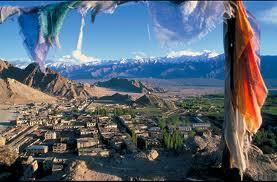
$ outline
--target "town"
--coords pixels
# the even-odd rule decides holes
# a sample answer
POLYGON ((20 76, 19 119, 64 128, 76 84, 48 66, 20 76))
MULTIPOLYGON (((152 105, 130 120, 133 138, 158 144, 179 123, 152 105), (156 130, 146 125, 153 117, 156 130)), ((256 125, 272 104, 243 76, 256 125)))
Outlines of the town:
POLYGON ((183 106, 173 110, 164 111, 159 108, 155 108, 139 107, 121 104, 106 104, 96 103, 92 98, 83 100, 77 99, 73 99, 69 101, 61 99, 56 103, 49 104, 45 103, 40 104, 35 103, 13 106, 17 113, 16 119, 10 122, 13 124, 1 132, 0 145, 6 145, 15 150, 24 165, 23 180, 37 179, 48 174, 61 172, 64 170, 68 160, 76 159, 83 156, 107 158, 117 155, 134 155, 140 151, 151 151, 150 155, 147 156, 149 160, 155 160, 161 151, 173 149, 180 152, 185 149, 184 140, 200 132, 206 131, 211 128, 211 124, 202 120, 200 111, 192 111, 183 106), (151 110, 153 110, 155 114, 151 114, 151 110), (197 113, 193 115, 192 112, 197 113))

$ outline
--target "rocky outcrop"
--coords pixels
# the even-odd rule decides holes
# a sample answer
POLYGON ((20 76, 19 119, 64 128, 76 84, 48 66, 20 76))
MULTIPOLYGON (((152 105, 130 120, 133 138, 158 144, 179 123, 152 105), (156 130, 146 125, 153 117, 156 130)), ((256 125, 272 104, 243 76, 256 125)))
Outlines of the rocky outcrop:
MULTIPOLYGON (((185 144, 190 147, 186 148, 194 154, 191 170, 192 171, 190 175, 199 179, 211 180, 213 177, 218 178, 222 178, 223 176, 222 171, 220 171, 222 155, 221 137, 216 135, 211 135, 211 133, 205 133, 201 136, 196 136, 187 140, 185 144)), ((244 175, 245 179, 258 181, 261 180, 266 180, 277 181, 277 167, 276 163, 277 157, 277 153, 269 155, 263 153, 259 148, 252 144, 249 149, 248 155, 249 161, 249 167, 246 171, 244 175)))
POLYGON ((104 96, 97 99, 97 101, 100 101, 108 103, 116 103, 127 104, 127 105, 132 103, 133 101, 131 96, 127 94, 125 95, 117 93, 114 94, 110 96, 104 96))
POLYGON ((153 90, 153 89, 146 87, 142 82, 135 80, 130 80, 123 78, 113 78, 107 81, 101 82, 97 82, 95 85, 102 87, 103 87, 119 91, 130 92, 139 93, 143 93, 152 92, 153 90))
POLYGON ((5 61, 0 61, 0 78, 11 78, 16 80, 31 87, 53 96, 59 96, 64 97, 69 99, 76 98, 85 98, 93 96, 94 94, 92 87, 90 85, 79 83, 72 81, 68 80, 57 73, 46 67, 46 73, 42 72, 39 67, 36 63, 32 63, 24 69, 17 68, 5 61))
POLYGON ((122 179, 120 177, 108 174, 98 172, 88 169, 87 165, 86 165, 85 161, 74 161, 69 168, 68 176, 66 177, 66 181, 122 181, 122 179))
POLYGON ((7 78, 5 79, 0 79, 0 103, 5 104, 23 104, 37 102, 43 102, 50 103, 55 102, 56 98, 50 96, 46 94, 21 83, 13 79, 7 78))
POLYGON ((257 147, 255 145, 251 145, 250 149, 249 150, 249 166, 250 166, 246 171, 245 175, 249 178, 256 181, 277 181, 277 165, 276 160, 277 162, 277 153, 273 154, 263 154, 262 150, 261 150, 257 147))
POLYGON ((174 103, 172 101, 163 99, 156 95, 152 94, 146 94, 137 99, 134 103, 138 106, 149 106, 162 108, 171 109, 176 109, 176 107, 174 103))

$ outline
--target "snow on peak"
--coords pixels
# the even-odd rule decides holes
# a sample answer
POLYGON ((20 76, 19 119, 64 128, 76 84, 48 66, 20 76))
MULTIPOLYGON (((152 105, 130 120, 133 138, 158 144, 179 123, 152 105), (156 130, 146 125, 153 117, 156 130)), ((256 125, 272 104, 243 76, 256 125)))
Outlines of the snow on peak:
POLYGON ((183 51, 172 51, 168 53, 166 57, 169 58, 173 58, 185 56, 189 56, 193 57, 198 56, 208 56, 206 57, 211 58, 215 57, 219 55, 219 53, 213 52, 209 50, 197 51, 185 50, 181 50, 183 51))
POLYGON ((221 54, 214 52, 212 52, 208 54, 208 58, 213 58, 219 56, 221 54))
MULTIPOLYGON (((133 58, 124 58, 112 60, 103 60, 83 54, 81 51, 76 50, 71 53, 73 54, 66 55, 59 57, 60 56, 50 58, 45 61, 46 67, 57 67, 80 66, 97 65, 104 64, 118 64, 137 63, 141 64, 146 63, 155 63, 181 61, 183 60, 178 59, 184 57, 183 61, 184 60, 189 60, 185 58, 185 57, 191 58, 195 57, 197 60, 202 58, 206 60, 212 58, 219 56, 220 54, 216 52, 208 50, 199 51, 185 50, 177 51, 173 51, 169 52, 166 56, 159 56, 161 57, 153 56, 148 56, 142 52, 133 52, 133 58)), ((17 67, 24 68, 34 60, 23 58, 18 58, 10 61, 17 67)))

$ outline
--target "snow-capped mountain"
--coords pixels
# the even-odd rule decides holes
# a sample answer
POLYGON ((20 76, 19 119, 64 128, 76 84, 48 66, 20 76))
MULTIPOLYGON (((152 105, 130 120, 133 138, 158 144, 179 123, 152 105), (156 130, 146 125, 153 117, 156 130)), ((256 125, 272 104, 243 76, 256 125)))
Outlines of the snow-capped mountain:
MULTIPOLYGON (((46 61, 46 65, 69 79, 108 79, 113 77, 130 78, 161 78, 165 79, 178 78, 213 78, 224 79, 224 54, 220 54, 210 51, 205 50, 201 52, 185 51, 173 51, 164 56, 158 57, 135 56, 135 58, 124 58, 117 60, 100 60, 96 59, 90 62, 81 63, 69 56, 65 56, 61 58, 50 59, 46 61)), ((277 72, 272 72, 273 67, 277 69, 276 59, 277 61, 277 56, 261 56, 261 70, 264 78, 277 79, 277 72)), ((18 64, 12 63, 22 68, 23 61, 19 61, 18 64)), ((29 65, 29 60, 24 63, 29 65)))
POLYGON ((122 58, 118 60, 99 60, 90 62, 82 63, 74 59, 70 56, 64 56, 61 58, 52 59, 48 60, 46 65, 50 67, 65 67, 78 66, 78 67, 82 66, 97 65, 116 64, 137 63, 156 63, 177 62, 175 63, 186 61, 202 61, 219 56, 220 54, 211 51, 205 50, 201 52, 196 52, 188 50, 184 50, 186 51, 173 51, 169 52, 166 56, 156 57, 153 56, 149 57, 144 56, 144 57, 136 55, 134 58, 122 58))
POLYGON ((55 70, 59 72, 66 77, 73 79, 100 79, 104 78, 106 79, 114 77, 131 78, 147 77, 160 78, 165 78, 194 77, 215 77, 223 72, 216 69, 223 67, 223 54, 218 54, 214 52, 204 50, 206 51, 201 52, 184 51, 178 52, 171 52, 165 56, 161 57, 143 57, 127 58, 123 58, 119 60, 104 60, 100 62, 95 62, 83 64, 55 64, 57 63, 47 65, 55 70))
MULTIPOLYGON (((118 60, 102 60, 95 58, 87 60, 85 63, 80 61, 76 59, 71 55, 67 55, 60 57, 55 57, 47 59, 45 64, 47 67, 62 68, 79 67, 97 65, 117 64, 136 63, 146 63, 171 62, 194 61, 201 61, 216 57, 220 55, 220 54, 208 50, 198 51, 184 50, 182 51, 173 51, 169 52, 166 56, 156 57, 152 56, 148 57, 144 55, 143 56, 139 55, 134 56, 134 58, 122 58, 118 60)), ((24 68, 34 61, 30 60, 32 59, 20 58, 16 58, 18 59, 13 59, 9 61, 19 68, 24 68)), ((93 57, 88 57, 91 58, 93 57)))

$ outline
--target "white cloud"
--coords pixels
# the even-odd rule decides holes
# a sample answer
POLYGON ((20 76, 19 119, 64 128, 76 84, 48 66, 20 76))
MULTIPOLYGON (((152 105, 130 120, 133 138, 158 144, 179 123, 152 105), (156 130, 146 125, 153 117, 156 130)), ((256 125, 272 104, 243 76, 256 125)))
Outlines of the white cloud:
POLYGON ((88 56, 87 57, 84 53, 83 55, 80 50, 76 50, 72 52, 72 58, 76 59, 76 60, 80 61, 80 63, 96 62, 99 62, 100 60, 96 58, 88 56))
POLYGON ((273 7, 270 9, 265 10, 259 13, 259 16, 256 17, 260 17, 259 19, 264 22, 272 24, 276 24, 277 26, 277 6, 276 6, 274 7, 273 7))
POLYGON ((93 57, 87 56, 86 55, 82 53, 81 48, 82 50, 83 36, 83 29, 85 25, 85 15, 84 17, 85 11, 82 15, 81 22, 80 30, 78 39, 77 46, 76 50, 73 51, 70 57, 75 59, 76 60, 80 61, 81 65, 82 63, 95 62, 99 62, 99 59, 93 57))
POLYGON ((132 52, 132 54, 133 54, 135 59, 142 59, 147 57, 147 56, 144 52, 138 51, 136 52, 132 52))

